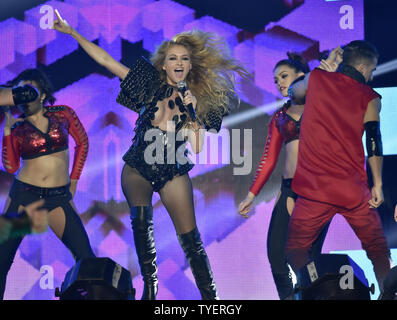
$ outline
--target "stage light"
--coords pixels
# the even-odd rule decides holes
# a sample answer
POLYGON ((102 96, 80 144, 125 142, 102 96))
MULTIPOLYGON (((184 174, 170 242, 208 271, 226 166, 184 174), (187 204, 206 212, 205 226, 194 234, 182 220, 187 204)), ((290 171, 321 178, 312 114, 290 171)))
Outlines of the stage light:
POLYGON ((56 288, 55 296, 60 298, 60 300, 135 300, 135 290, 132 285, 131 273, 109 258, 87 258, 79 261, 68 271, 62 284, 61 289, 56 288))
POLYGON ((374 293, 375 288, 373 284, 369 286, 363 270, 346 254, 321 254, 318 258, 308 263, 297 272, 298 283, 295 289, 297 300, 370 300, 370 292, 374 293))
POLYGON ((262 115, 265 114, 271 114, 278 108, 288 101, 288 99, 284 99, 273 102, 254 108, 247 111, 240 112, 233 115, 227 116, 224 118, 223 125, 225 127, 236 125, 245 121, 247 121, 262 115))
POLYGON ((375 72, 374 70, 373 75, 374 77, 379 76, 383 74, 397 70, 397 59, 394 59, 394 60, 387 62, 377 66, 375 72))

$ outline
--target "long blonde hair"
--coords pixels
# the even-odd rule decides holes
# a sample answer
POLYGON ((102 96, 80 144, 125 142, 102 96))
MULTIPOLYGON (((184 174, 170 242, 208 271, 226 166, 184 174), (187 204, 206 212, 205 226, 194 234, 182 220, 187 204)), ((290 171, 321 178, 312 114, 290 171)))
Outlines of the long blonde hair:
POLYGON ((212 109, 221 109, 224 115, 231 109, 240 103, 235 88, 235 72, 245 78, 249 75, 245 68, 232 58, 227 51, 227 47, 224 41, 214 34, 197 30, 187 32, 183 32, 176 35, 170 41, 165 41, 157 48, 152 57, 151 60, 156 69, 160 72, 162 80, 166 80, 166 75, 163 69, 164 62, 168 51, 172 46, 181 45, 185 47, 188 51, 190 56, 192 67, 186 79, 187 85, 197 100, 197 113, 200 118, 205 118, 207 113, 212 109))

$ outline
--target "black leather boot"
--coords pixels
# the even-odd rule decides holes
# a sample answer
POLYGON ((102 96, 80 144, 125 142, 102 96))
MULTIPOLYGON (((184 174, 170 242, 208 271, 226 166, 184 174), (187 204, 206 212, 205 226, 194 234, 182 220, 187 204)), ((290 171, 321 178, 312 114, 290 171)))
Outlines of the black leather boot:
POLYGON ((156 253, 153 230, 153 209, 150 205, 146 207, 131 207, 131 215, 130 215, 135 244, 136 251, 144 283, 144 288, 141 300, 155 300, 158 289, 157 264, 156 261, 156 253))
POLYGON ((202 298, 204 300, 217 300, 219 299, 216 287, 208 258, 201 240, 200 234, 197 228, 196 228, 191 231, 185 234, 178 235, 178 239, 181 246, 186 256, 186 258, 191 268, 192 273, 194 277, 202 298))

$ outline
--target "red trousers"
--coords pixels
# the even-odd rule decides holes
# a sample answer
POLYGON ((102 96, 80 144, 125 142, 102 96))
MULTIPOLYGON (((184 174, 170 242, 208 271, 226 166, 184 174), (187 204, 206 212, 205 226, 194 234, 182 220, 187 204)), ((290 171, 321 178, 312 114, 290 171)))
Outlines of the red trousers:
POLYGON ((323 228, 333 217, 337 213, 343 215, 361 242, 362 246, 373 265, 375 274, 381 290, 383 287, 383 281, 387 275, 390 269, 390 252, 384 234, 379 215, 375 209, 370 209, 368 203, 364 202, 354 209, 347 209, 320 202, 307 199, 302 197, 298 197, 289 224, 288 236, 286 248, 286 253, 288 261, 295 273, 309 261, 309 253, 313 243, 317 238, 323 228))

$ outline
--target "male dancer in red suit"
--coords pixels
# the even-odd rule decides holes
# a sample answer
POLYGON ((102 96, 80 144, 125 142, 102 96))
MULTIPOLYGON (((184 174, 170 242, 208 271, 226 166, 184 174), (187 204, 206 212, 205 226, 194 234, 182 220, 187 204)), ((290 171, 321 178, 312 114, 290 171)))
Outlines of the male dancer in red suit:
POLYGON ((299 195, 290 220, 286 252, 291 267, 296 272, 308 262, 310 248, 322 229, 333 217, 336 213, 343 215, 356 234, 373 265, 375 274, 381 290, 383 290, 383 281, 390 270, 389 251, 376 208, 383 202, 382 181, 382 145, 379 126, 379 114, 381 107, 381 96, 366 84, 371 79, 379 58, 376 48, 366 41, 356 40, 344 47, 343 62, 335 72, 316 69, 309 74, 301 81, 290 87, 290 94, 293 99, 306 99, 304 116, 301 123, 300 142, 297 167, 291 188, 299 195), (362 137, 364 130, 366 131, 366 143, 369 165, 371 169, 374 185, 370 191, 368 186, 362 137))

